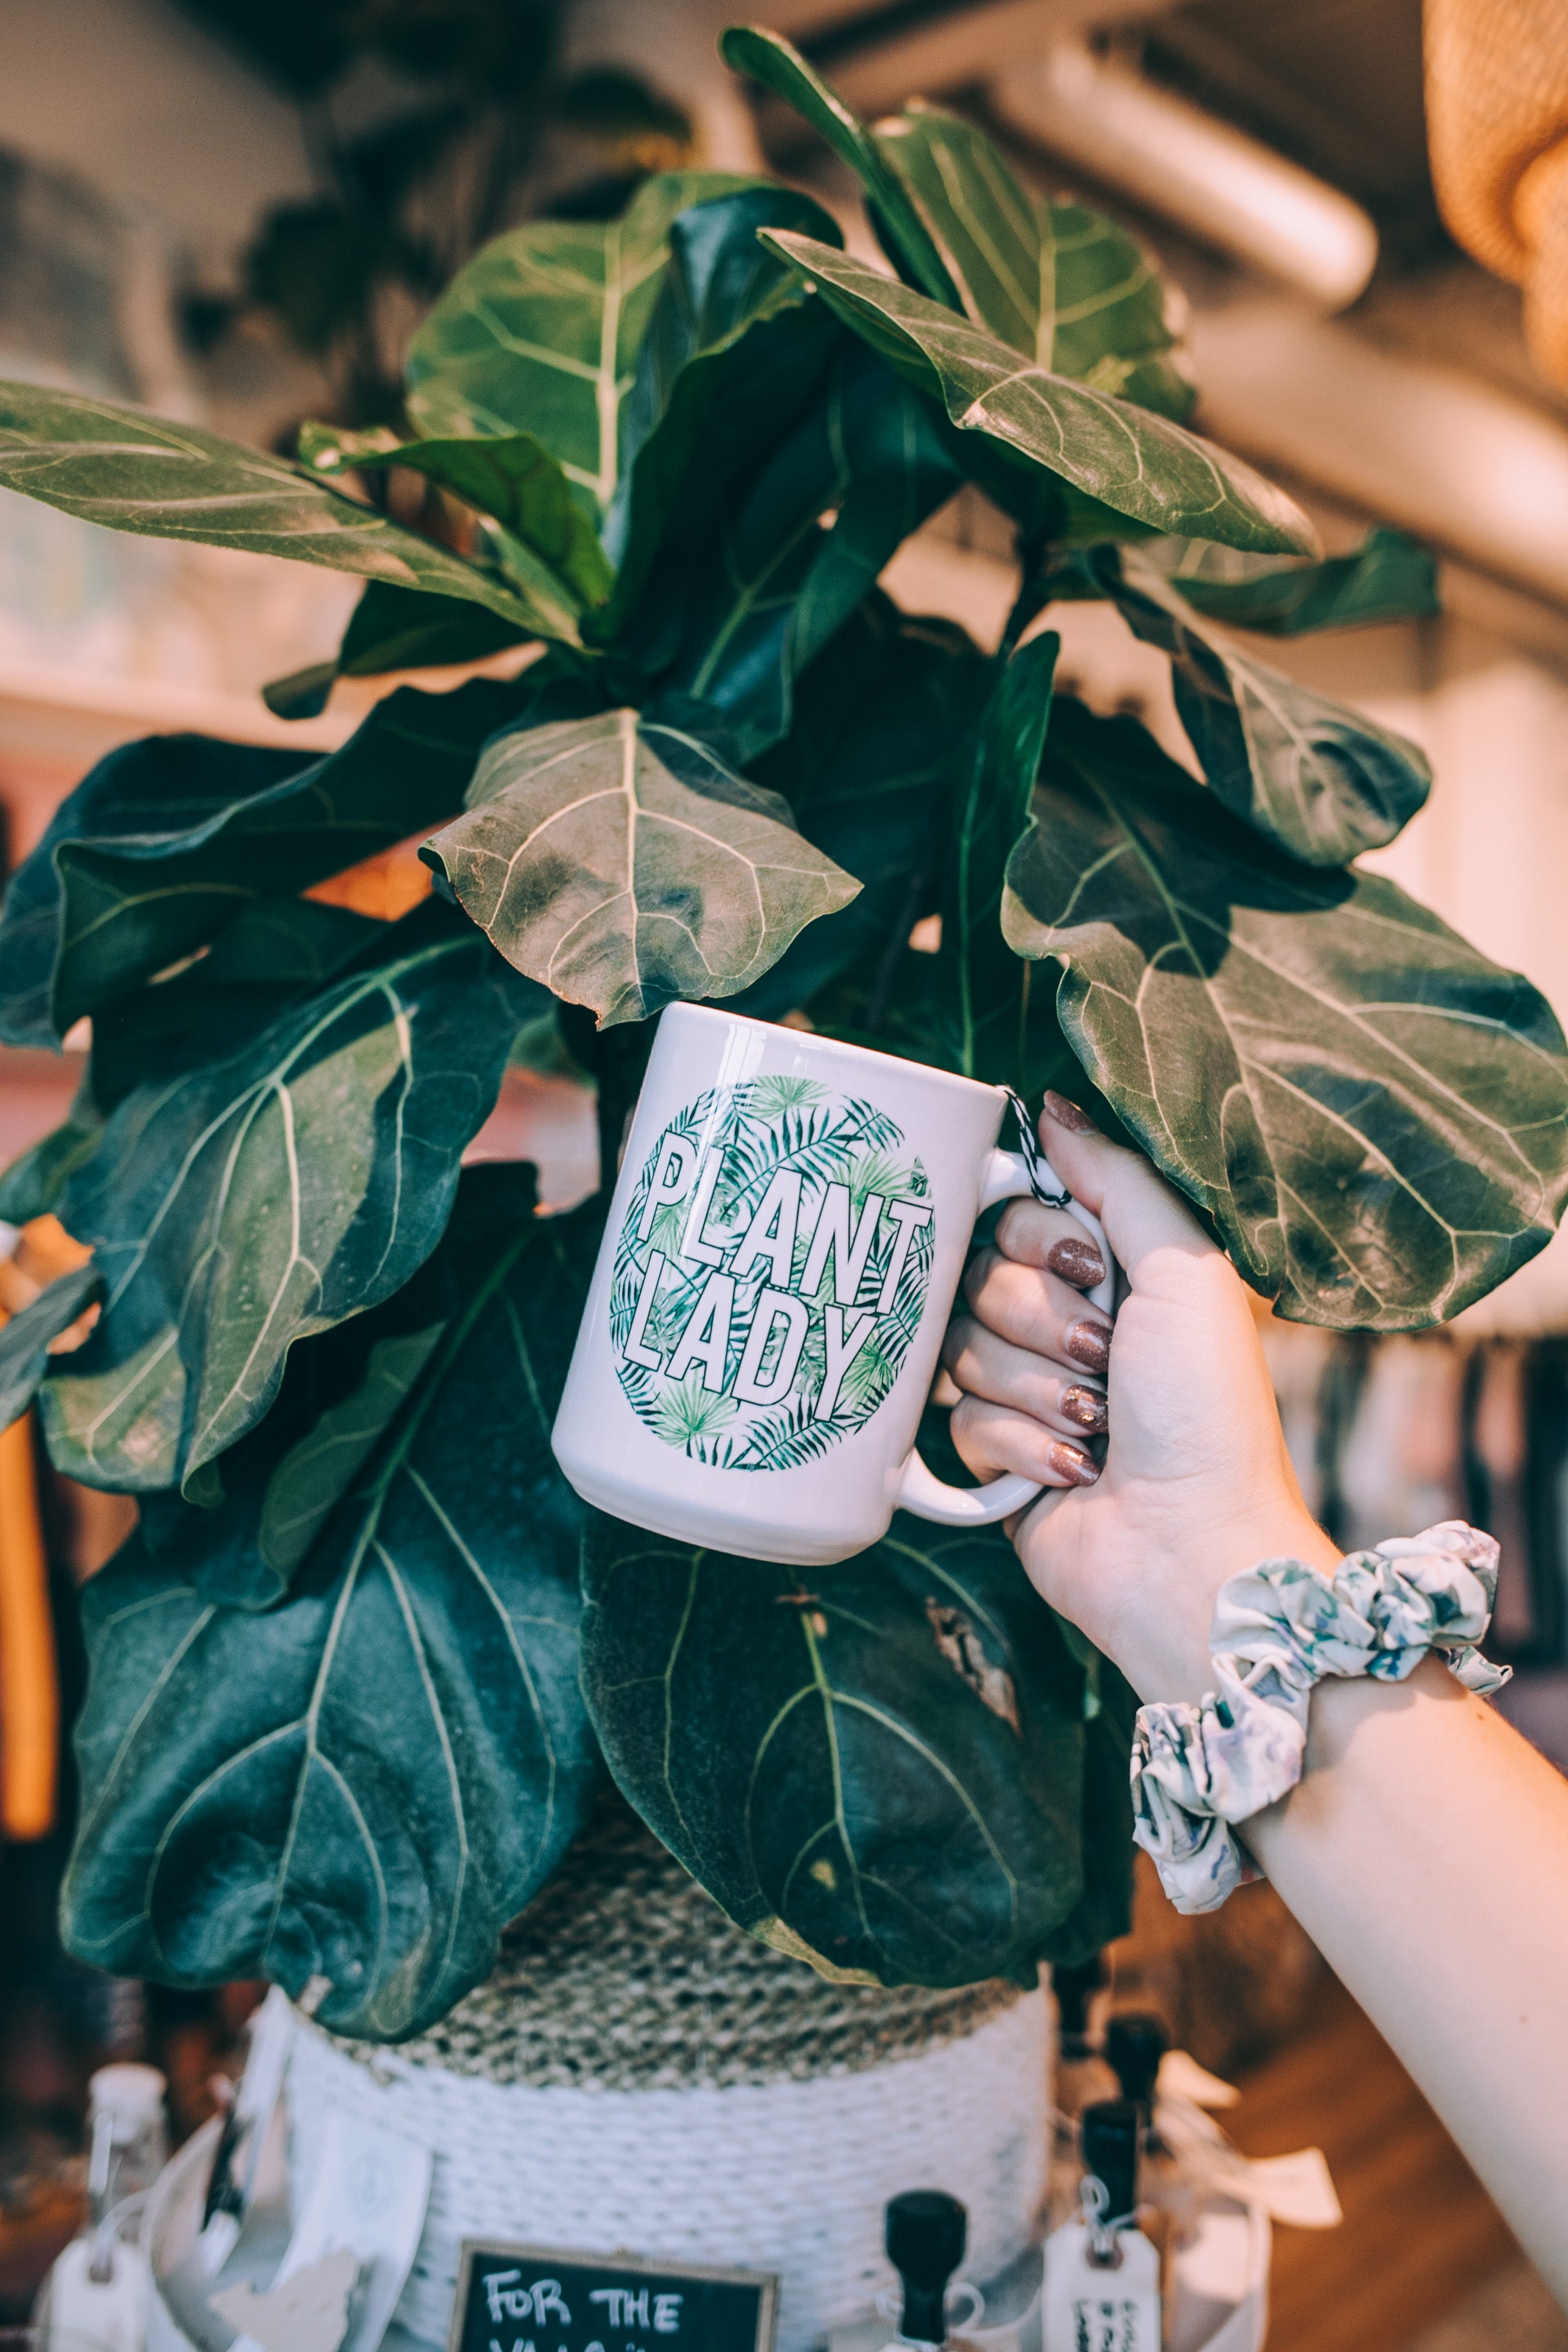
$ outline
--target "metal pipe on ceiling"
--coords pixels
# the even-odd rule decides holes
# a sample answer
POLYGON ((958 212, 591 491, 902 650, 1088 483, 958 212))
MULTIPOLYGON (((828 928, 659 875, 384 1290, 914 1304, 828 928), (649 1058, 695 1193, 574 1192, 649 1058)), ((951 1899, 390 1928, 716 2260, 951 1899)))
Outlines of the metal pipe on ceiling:
POLYGON ((992 110, 1014 131, 1210 244, 1290 284, 1328 311, 1345 308, 1364 289, 1378 257, 1377 233, 1370 217, 1353 200, 1246 134, 1151 81, 1117 58, 1099 55, 1081 37, 1055 40, 1027 64, 1010 68, 988 84, 992 110))
MULTIPOLYGON (((842 0, 771 0, 765 18, 802 46, 850 105, 865 116, 895 109, 912 94, 931 97, 978 86, 1059 37, 1072 35, 1089 24, 1101 28, 1162 15, 1173 0, 958 0, 958 5, 930 9, 843 5, 842 0)), ((790 120, 779 102, 764 99, 760 110, 767 137, 789 134, 790 120)), ((727 21, 735 8, 717 9, 717 21, 727 21)))
POLYGON ((1461 373, 1383 349, 1349 327, 1279 300, 1251 300, 1193 316, 1187 340, 1202 394, 1201 427, 1215 438, 1415 534, 1561 609, 1568 608, 1568 430, 1544 412, 1461 373))

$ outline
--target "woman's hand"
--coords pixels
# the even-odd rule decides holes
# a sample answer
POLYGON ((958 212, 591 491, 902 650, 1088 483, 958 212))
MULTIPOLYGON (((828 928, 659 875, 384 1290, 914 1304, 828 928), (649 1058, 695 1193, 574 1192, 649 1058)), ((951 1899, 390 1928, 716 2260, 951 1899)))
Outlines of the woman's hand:
POLYGON ((1076 1107, 1050 1094, 1039 1132, 1052 1163, 1073 1195, 1099 1215, 1130 1286, 1113 1327, 1080 1296, 1104 1274, 1093 1244, 1069 1213, 1015 1201, 965 1280, 969 1313, 954 1316, 942 1359, 964 1395, 952 1412, 952 1437, 964 1461, 981 1475, 1016 1470, 1051 1490, 1013 1524, 1015 1543, 1036 1589, 1116 1662, 1143 1698, 1197 1698, 1212 1685, 1207 1641, 1215 1591, 1227 1576, 1268 1556, 1296 1556, 1332 1572, 1339 1553, 1308 1515, 1289 1460, 1246 1290, 1229 1263, 1147 1160, 1104 1139, 1076 1107), (1106 1431, 1104 1465, 1097 1468, 1085 1437, 1106 1431))
MULTIPOLYGON (((950 1328, 945 1361, 966 1393, 952 1417, 959 1450, 976 1472, 1018 1471, 1052 1487, 1015 1523, 1016 1544, 1034 1585, 1118 1664, 1144 1699, 1198 1699, 1213 1683, 1206 1643, 1217 1586, 1267 1556, 1295 1556, 1331 1575, 1338 1554, 1308 1515, 1291 1470, 1246 1292, 1227 1261, 1143 1158, 1109 1144, 1071 1105, 1048 1096, 1041 1136, 1064 1182, 1100 1219, 1131 1285, 1112 1330, 1080 1295, 1100 1274, 1068 1213, 1014 1202, 966 1282, 969 1308, 950 1328), (1102 1388, 1108 1427, 1102 1468, 1071 1440, 1102 1388)), ((1421 2084, 1568 2309, 1568 2148, 1560 2120, 1568 2104, 1568 2005, 1557 1995, 1568 1933, 1568 1781, 1430 1658, 1405 1683, 1327 1679, 1312 1697, 1306 1775, 1287 1798, 1244 1825, 1248 1846, 1319 1948, 1421 2084)))

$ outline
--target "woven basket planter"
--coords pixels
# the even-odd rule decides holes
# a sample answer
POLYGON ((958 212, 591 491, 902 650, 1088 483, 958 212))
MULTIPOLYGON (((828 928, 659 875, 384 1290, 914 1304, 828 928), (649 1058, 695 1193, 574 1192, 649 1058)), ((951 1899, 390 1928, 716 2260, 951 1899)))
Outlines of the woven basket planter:
POLYGON ((308 2189, 320 2121, 334 2106, 376 2119, 432 2147, 436 2160, 427 2224, 396 2318, 416 2340, 444 2344, 461 2238, 474 2234, 763 2268, 780 2273, 779 2352, 804 2352, 834 2324, 866 2312, 888 2275, 880 2246, 882 2206, 900 2188, 939 2185, 962 2198, 971 2211, 969 2276, 992 2278, 1039 2236, 1049 2158, 1049 2037, 1045 1995, 998 1982, 951 1992, 835 1986, 742 1934, 619 1802, 605 1806, 547 1890, 509 1933, 497 1971, 429 2034, 393 2049, 338 2040, 300 2018, 288 2078, 296 2195, 308 2189))

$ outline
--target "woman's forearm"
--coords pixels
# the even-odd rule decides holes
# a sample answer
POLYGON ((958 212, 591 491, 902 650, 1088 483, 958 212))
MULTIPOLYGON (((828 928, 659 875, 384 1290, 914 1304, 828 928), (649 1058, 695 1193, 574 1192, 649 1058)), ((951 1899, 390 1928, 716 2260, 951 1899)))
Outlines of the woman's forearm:
POLYGON ((1280 1895, 1415 2077, 1504 2210, 1545 2281, 1568 2304, 1568 1783, 1508 1725, 1431 1659, 1405 1685, 1325 1681, 1314 1692, 1305 1774, 1289 1798, 1243 1825, 1241 1834, 1280 1895))
MULTIPOLYGON (((1066 1210, 1014 1201, 965 1278, 965 1307, 949 1332, 945 1360, 963 1393, 952 1419, 955 1444, 978 1475, 1011 1470, 1050 1488, 1018 1521, 1014 1540, 1040 1595, 1113 1659, 1145 1703, 1197 1702, 1215 1685, 1211 1646, 1217 1593, 1233 1574, 1283 1557, 1334 1578, 1340 1554, 1310 1517, 1289 1462, 1250 1302, 1234 1269, 1146 1160, 1100 1136, 1081 1110, 1047 1095, 1041 1134, 1059 1179, 1100 1222, 1128 1285, 1111 1331, 1087 1304, 1083 1236, 1066 1210), (1059 1465, 1059 1440, 1092 1429, 1108 1433, 1104 1461, 1059 1465)), ((1430 1659, 1406 1684, 1325 1680, 1313 1692, 1304 1776, 1288 1798, 1240 1828, 1284 1898, 1430 2097, 1566 2307, 1568 2304, 1568 1783, 1430 1659)))

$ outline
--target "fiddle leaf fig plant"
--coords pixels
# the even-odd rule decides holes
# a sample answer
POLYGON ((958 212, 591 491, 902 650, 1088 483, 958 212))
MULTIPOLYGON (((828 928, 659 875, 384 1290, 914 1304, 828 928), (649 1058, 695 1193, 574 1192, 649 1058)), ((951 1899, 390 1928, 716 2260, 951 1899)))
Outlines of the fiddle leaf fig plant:
POLYGON ((392 690, 326 755, 160 736, 111 753, 70 796, 10 885, 0 926, 0 1037, 36 1046, 91 1018, 89 1074, 69 1119, 0 1178, 0 1215, 55 1213, 92 1256, 6 1335, 5 1410, 34 1397, 58 1466, 140 1500, 138 1533, 87 1589, 81 1817, 63 1905, 71 1948, 108 1967, 184 1983, 268 1975, 342 2032, 395 2042, 426 2028, 487 1972, 501 1930, 569 1846, 604 1772, 741 1926, 833 1976, 949 1986, 1085 1956, 1126 1922, 1130 1694, 1027 1591, 1001 1531, 944 1535, 906 1519, 859 1558, 812 1575, 689 1550, 587 1511, 556 1469, 547 1440, 653 1018, 672 999, 710 998, 1018 1089, 1076 1088, 1153 1156, 1280 1313, 1333 1328, 1412 1329, 1458 1312, 1545 1244, 1568 1193, 1568 1047, 1542 999, 1355 859, 1396 835, 1430 787, 1414 747, 1272 670, 1258 636, 1434 610, 1431 562, 1390 531, 1327 561, 1289 499, 1194 432, 1170 289, 1125 231, 1072 201, 1041 198, 972 122, 923 104, 867 127, 776 35, 735 27, 724 55, 799 109, 858 176, 888 268, 854 257, 814 199, 761 178, 681 172, 647 181, 619 219, 513 227, 463 268, 413 339, 397 428, 307 428, 293 461, 39 385, 0 385, 0 483, 112 527, 240 545, 360 573, 366 584, 341 646, 271 692, 279 711, 318 709, 334 680, 510 654, 510 675, 392 690), (901 542, 966 483, 1012 521, 1017 599, 997 647, 893 603, 879 578, 901 542), (541 1216, 528 1171, 464 1164, 511 1061, 545 1055, 595 1087, 603 1183, 570 1214, 541 1216), (1131 718, 1098 719, 1059 681, 1050 606, 1102 601, 1169 659, 1191 770, 1131 718), (430 892, 395 921, 355 911, 342 876, 412 838, 430 892), (390 523, 365 487, 394 464, 439 486, 444 543, 390 523))

